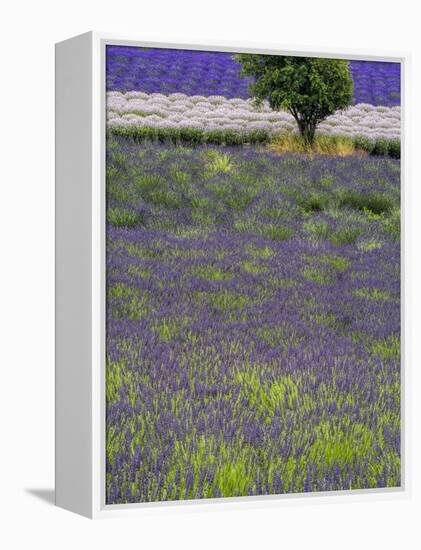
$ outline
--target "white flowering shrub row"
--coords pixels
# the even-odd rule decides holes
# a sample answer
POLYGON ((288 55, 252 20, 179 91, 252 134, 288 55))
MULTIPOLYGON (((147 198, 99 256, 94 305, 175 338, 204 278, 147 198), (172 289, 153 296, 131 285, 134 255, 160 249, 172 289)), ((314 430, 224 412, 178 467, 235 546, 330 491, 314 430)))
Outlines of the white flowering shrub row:
MULTIPOLYGON (((263 130, 273 135, 289 130, 296 131, 296 122, 288 112, 271 110, 266 102, 258 109, 254 104, 252 99, 230 99, 220 96, 190 96, 179 93, 165 95, 157 93, 149 94, 137 91, 124 93, 112 91, 107 93, 107 124, 109 128, 140 127, 163 128, 196 128, 204 130, 231 130, 245 132, 257 130, 263 130)), ((375 106, 361 103, 335 113, 318 126, 318 131, 324 134, 354 137, 361 136, 373 139, 383 138, 395 139, 400 137, 400 107, 375 106)))

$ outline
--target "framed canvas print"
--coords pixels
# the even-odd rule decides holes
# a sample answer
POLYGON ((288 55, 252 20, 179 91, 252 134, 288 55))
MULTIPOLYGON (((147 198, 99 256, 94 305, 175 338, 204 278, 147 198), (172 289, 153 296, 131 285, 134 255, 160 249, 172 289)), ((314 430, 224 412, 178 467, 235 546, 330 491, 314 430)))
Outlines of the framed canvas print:
POLYGON ((403 343, 403 242, 402 233, 406 56, 303 51, 241 45, 210 45, 154 44, 89 33, 56 45, 56 504, 92 518, 159 504, 273 502, 287 496, 313 495, 327 499, 384 493, 389 498, 405 491, 405 419, 403 343))

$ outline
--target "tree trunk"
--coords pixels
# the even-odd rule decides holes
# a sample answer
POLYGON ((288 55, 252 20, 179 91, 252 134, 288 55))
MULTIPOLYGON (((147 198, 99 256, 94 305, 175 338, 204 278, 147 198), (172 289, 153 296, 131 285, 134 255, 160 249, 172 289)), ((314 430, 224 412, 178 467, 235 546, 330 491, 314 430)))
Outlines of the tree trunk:
POLYGON ((314 142, 315 132, 315 124, 304 120, 299 120, 301 121, 297 121, 301 137, 303 138, 304 142, 310 146, 312 146, 314 142))

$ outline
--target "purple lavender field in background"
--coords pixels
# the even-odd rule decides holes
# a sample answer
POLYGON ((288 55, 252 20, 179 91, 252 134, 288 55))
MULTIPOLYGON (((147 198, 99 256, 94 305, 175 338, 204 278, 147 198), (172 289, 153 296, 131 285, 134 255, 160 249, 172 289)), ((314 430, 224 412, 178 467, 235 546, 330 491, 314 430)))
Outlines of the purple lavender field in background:
MULTIPOLYGON (((158 92, 163 94, 180 93, 191 95, 221 95, 228 98, 250 98, 248 87, 250 79, 239 77, 240 66, 230 53, 151 48, 142 48, 122 46, 108 46, 106 71, 107 75, 107 91, 142 91, 148 93, 158 92)), ((350 68, 354 81, 354 103, 368 103, 374 105, 394 106, 400 104, 400 63, 357 61, 350 61, 350 68)))

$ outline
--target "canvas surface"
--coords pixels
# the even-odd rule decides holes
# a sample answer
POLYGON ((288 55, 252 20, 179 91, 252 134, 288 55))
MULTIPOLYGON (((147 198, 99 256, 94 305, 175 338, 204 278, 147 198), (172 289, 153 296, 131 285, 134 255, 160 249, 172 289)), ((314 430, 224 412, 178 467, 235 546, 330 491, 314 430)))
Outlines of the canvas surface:
POLYGON ((106 504, 379 488, 400 486, 400 64, 356 61, 341 62, 336 80, 320 66, 293 65, 291 57, 284 62, 288 71, 301 71, 288 87, 280 60, 265 67, 266 80, 256 89, 260 77, 241 74, 248 61, 228 53, 108 46, 106 63, 107 91, 107 239, 106 504), (313 139, 300 133, 294 111, 311 126, 310 113, 323 112, 326 116, 317 122, 313 139), (271 91, 259 106, 254 100, 265 82, 271 91))

